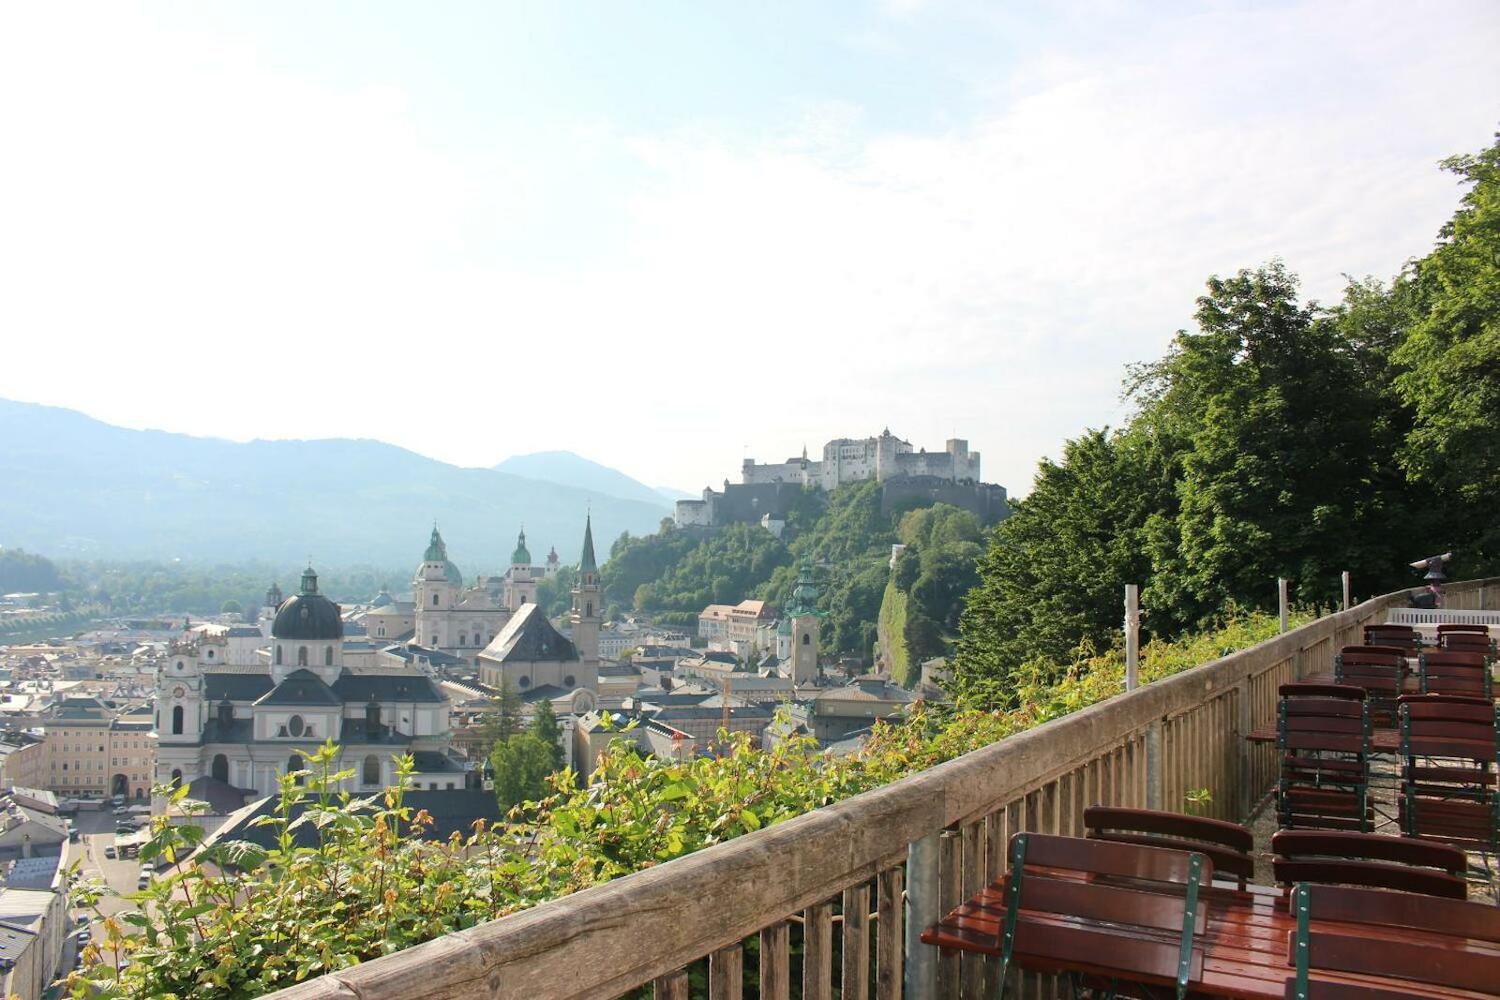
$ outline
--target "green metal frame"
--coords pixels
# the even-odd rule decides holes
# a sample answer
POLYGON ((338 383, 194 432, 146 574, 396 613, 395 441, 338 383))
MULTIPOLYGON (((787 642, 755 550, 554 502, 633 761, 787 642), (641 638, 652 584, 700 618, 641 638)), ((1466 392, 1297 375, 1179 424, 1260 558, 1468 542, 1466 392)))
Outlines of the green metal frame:
POLYGON ((1309 886, 1305 883, 1300 883, 1295 886, 1291 899, 1291 905, 1296 918, 1296 929, 1294 937, 1295 989, 1295 1000, 1307 1000, 1309 989, 1310 965, 1309 942, 1310 909, 1309 886))
MULTIPOLYGON (((1366 778, 1365 782, 1329 781, 1320 783, 1332 788, 1353 790, 1357 795, 1358 829, 1362 832, 1373 832, 1373 824, 1367 817, 1369 810, 1370 761, 1373 751, 1370 705, 1368 700, 1361 703, 1362 741, 1358 755, 1364 766, 1366 778)), ((1278 828, 1291 829, 1295 828, 1289 817, 1285 799, 1292 785, 1283 778, 1278 777, 1277 788, 1277 814, 1278 828)), ((1283 743, 1285 734, 1286 712, 1286 699, 1282 698, 1278 706, 1278 753, 1285 754, 1283 743)))
MULTIPOLYGON (((1010 861, 1011 868, 1007 885, 1005 918, 1002 925, 1000 966, 997 998, 1003 998, 1006 992, 1009 967, 1013 954, 1016 925, 1021 904, 1027 841, 1027 834, 1021 832, 1013 839, 1010 861)), ((1178 973, 1176 979, 1176 1000, 1184 1000, 1189 988, 1193 943, 1196 927, 1199 901, 1200 879, 1205 855, 1192 851, 1189 855, 1188 883, 1186 887, 1184 916, 1179 948, 1178 973)), ((1112 997, 1117 979, 1112 979, 1110 991, 1112 997)))

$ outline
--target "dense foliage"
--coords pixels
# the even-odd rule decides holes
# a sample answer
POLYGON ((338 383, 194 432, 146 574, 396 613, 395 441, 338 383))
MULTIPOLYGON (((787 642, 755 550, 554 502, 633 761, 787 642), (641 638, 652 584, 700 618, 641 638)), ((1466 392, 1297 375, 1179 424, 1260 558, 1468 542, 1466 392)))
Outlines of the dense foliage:
MULTIPOLYGON (((283 778, 276 810, 263 821, 277 836, 269 852, 237 840, 214 843, 193 854, 205 838, 200 827, 165 816, 155 816, 141 860, 167 859, 172 865, 145 890, 125 897, 138 907, 102 920, 103 936, 85 950, 94 964, 68 978, 73 997, 251 997, 532 906, 748 833, 923 769, 1119 692, 1122 668, 1117 654, 1062 665, 1060 682, 1044 682, 1054 669, 1039 669, 1023 709, 1009 712, 960 711, 941 719, 919 709, 901 726, 879 726, 863 750, 846 757, 827 756, 813 741, 793 738, 761 752, 743 735, 721 738, 722 754, 680 761, 645 758, 630 741, 616 741, 602 754, 588 788, 578 787, 570 770, 556 777, 547 798, 523 807, 509 826, 484 827, 446 842, 423 841, 417 834, 429 818, 403 804, 400 787, 364 799, 336 790, 350 776, 332 743, 308 758, 306 771, 283 778), (298 847, 295 835, 304 824, 316 832, 316 846, 298 847), (123 973, 100 961, 106 957, 130 960, 123 973)), ((1183 644, 1151 643, 1143 651, 1142 677, 1149 682, 1275 634, 1276 621, 1251 615, 1216 633, 1183 644)), ((80 881, 74 895, 80 905, 93 908, 110 889, 80 881)), ((192 811, 181 788, 174 795, 173 812, 192 811)), ((403 759, 397 775, 411 774, 411 761, 403 759)))
POLYGON ((1037 655, 1058 663, 1074 649, 1106 648, 1118 633, 1123 585, 1141 583, 1145 632, 1168 637, 1215 620, 1228 609, 1275 607, 1277 577, 1288 578, 1295 599, 1329 605, 1339 597, 1341 571, 1350 571, 1356 593, 1371 594, 1418 582, 1404 564, 1435 552, 1457 549, 1455 570, 1474 577, 1500 570, 1500 528, 1494 516, 1500 464, 1500 147, 1447 162, 1470 188, 1431 255, 1413 263, 1389 288, 1371 280, 1351 282, 1341 302, 1329 308, 1300 300, 1297 279, 1279 262, 1210 280, 1197 308, 1195 329, 1178 332, 1165 358, 1133 369, 1125 387, 1134 412, 1125 427, 1088 431, 1065 444, 1060 459, 1041 462, 1032 492, 996 530, 979 564, 979 584, 966 601, 956 647, 954 691, 1016 705, 1023 695, 1014 681, 1037 655))
POLYGON ((54 564, 45 557, 17 548, 0 548, 0 594, 13 593, 49 593, 62 589, 66 583, 54 564))
POLYGON ((900 520, 896 534, 904 547, 884 592, 880 613, 880 642, 891 674, 900 682, 911 686, 919 677, 918 668, 923 661, 946 655, 957 630, 966 595, 978 581, 977 562, 982 553, 983 535, 977 518, 970 512, 944 504, 908 511, 900 520))

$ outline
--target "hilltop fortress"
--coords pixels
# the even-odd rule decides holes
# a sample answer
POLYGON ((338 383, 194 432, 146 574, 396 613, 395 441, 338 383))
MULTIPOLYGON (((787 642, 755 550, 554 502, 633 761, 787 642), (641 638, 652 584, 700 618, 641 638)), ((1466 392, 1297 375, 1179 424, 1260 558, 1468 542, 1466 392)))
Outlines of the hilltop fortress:
POLYGON ((966 439, 948 439, 942 452, 915 451, 911 443, 892 434, 887 427, 879 436, 862 439, 838 438, 824 444, 820 461, 809 459, 807 454, 778 463, 759 463, 747 458, 742 465, 742 484, 725 483, 722 493, 706 487, 700 499, 677 501, 674 520, 679 527, 710 527, 739 522, 762 522, 773 530, 802 490, 815 487, 830 491, 844 484, 872 480, 884 483, 882 507, 888 511, 905 502, 947 503, 970 510, 986 524, 1002 519, 1010 513, 1004 487, 980 482, 980 453, 970 451, 966 439))

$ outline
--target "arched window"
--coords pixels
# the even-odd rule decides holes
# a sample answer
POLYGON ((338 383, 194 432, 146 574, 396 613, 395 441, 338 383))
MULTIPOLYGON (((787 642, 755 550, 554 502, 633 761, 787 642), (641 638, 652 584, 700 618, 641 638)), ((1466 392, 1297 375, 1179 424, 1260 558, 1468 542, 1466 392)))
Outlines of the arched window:
POLYGON ((302 646, 298 647, 297 666, 304 667, 308 665, 308 650, 306 646, 302 646))
POLYGON ((288 731, 292 737, 299 738, 303 736, 307 728, 303 719, 300 715, 293 715, 288 722, 288 731))
POLYGON ((325 648, 324 664, 328 666, 333 665, 333 648, 331 645, 325 648))
POLYGON ((274 658, 275 664, 280 665, 283 663, 283 651, 281 646, 279 643, 275 648, 274 658))
POLYGON ((362 770, 362 780, 365 785, 379 785, 382 780, 380 759, 372 753, 364 758, 362 770))
POLYGON ((218 754, 214 756, 211 766, 211 775, 214 779, 228 784, 229 778, 229 763, 226 755, 222 754, 218 754))
MULTIPOLYGON (((293 753, 289 756, 287 766, 287 773, 292 774, 305 768, 304 760, 300 754, 293 753)), ((304 777, 299 775, 296 780, 299 785, 303 783, 304 777)))
POLYGON ((458 637, 457 646, 461 647, 466 644, 466 634, 460 633, 458 637))
POLYGON ((172 714, 172 734, 177 735, 183 734, 184 730, 184 707, 179 705, 173 707, 172 714))
POLYGON ((438 604, 438 594, 434 593, 432 596, 432 606, 436 607, 438 604))
POLYGON ((593 613, 592 604, 591 602, 586 602, 585 617, 592 617, 593 613))
POLYGON ((211 648, 207 650, 207 659, 212 660, 214 659, 215 654, 214 650, 211 648))
POLYGON ((171 776, 171 784, 174 789, 180 787, 182 782, 182 773, 180 769, 173 769, 171 776))

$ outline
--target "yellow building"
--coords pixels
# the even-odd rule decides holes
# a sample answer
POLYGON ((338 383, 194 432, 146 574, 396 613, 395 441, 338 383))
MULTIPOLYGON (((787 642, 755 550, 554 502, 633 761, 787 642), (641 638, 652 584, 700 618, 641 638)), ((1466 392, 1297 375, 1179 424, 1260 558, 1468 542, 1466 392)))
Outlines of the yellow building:
POLYGON ((46 734, 47 768, 44 787, 64 796, 100 798, 119 794, 138 801, 149 801, 156 754, 152 718, 148 711, 120 715, 95 698, 68 698, 44 722, 46 734))

